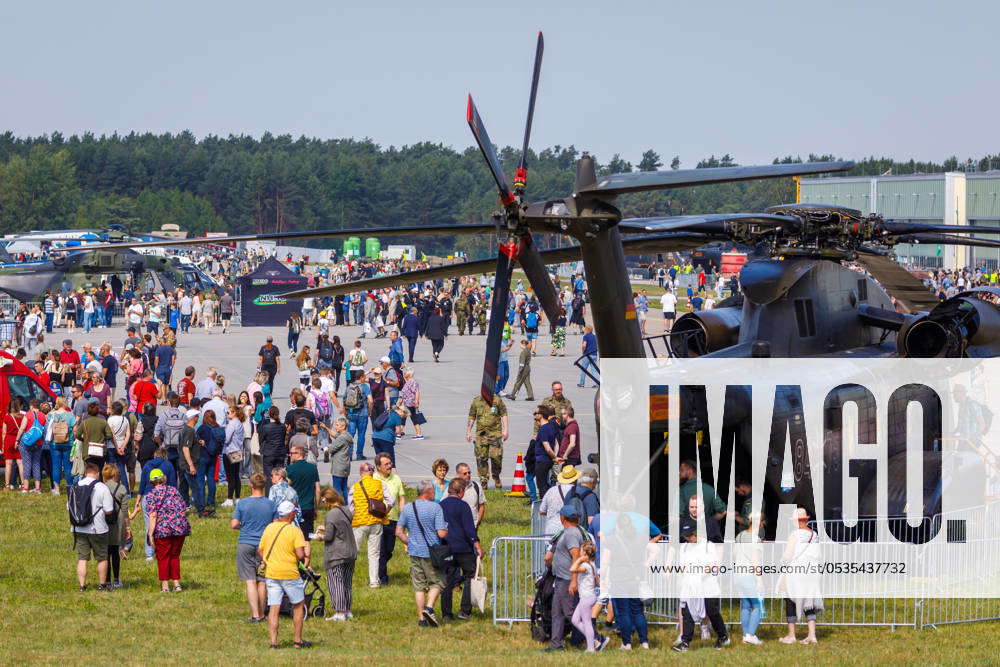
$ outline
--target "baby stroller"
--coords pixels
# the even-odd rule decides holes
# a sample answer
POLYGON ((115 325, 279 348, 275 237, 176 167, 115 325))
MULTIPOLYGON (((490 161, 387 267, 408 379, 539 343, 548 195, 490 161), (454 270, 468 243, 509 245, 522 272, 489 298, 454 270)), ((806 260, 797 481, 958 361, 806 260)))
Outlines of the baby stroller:
MULTIPOLYGON (((320 583, 321 575, 309 567, 304 567, 299 563, 299 575, 305 582, 304 598, 305 612, 305 618, 314 617, 323 617, 325 613, 325 593, 320 583)), ((279 614, 292 617, 293 609, 288 597, 284 594, 280 607, 279 614)))

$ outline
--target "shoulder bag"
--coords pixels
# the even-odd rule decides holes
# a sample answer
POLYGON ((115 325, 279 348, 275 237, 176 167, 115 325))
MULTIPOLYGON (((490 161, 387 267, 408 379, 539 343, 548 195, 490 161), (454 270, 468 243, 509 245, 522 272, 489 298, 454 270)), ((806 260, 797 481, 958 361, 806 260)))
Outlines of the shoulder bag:
POLYGON ((267 555, 260 562, 257 567, 256 574, 261 577, 265 577, 266 571, 266 561, 270 556, 278 540, 282 531, 290 524, 287 523, 280 528, 269 548, 267 555))
POLYGON ((382 499, 374 499, 370 497, 364 485, 362 478, 358 483, 367 501, 367 510, 370 515, 378 519, 384 519, 388 513, 388 508, 382 499))
POLYGON ((443 570, 454 564, 454 557, 447 544, 439 543, 435 545, 431 545, 431 541, 422 525, 415 500, 413 506, 413 513, 421 532, 428 544, 432 566, 436 569, 443 570))

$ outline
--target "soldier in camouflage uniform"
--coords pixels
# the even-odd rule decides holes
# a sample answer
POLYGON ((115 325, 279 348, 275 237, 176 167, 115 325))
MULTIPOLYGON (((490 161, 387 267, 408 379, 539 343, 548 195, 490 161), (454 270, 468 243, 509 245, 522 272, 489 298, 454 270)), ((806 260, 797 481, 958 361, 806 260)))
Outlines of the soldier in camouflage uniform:
MULTIPOLYGON (((552 394, 541 401, 538 405, 546 405, 552 408, 561 429, 564 426, 562 409, 569 407, 573 408, 571 401, 564 396, 562 383, 559 381, 554 381, 551 386, 552 390, 552 394)), ((537 434, 539 425, 536 421, 533 431, 533 437, 537 434)))
POLYGON ((508 415, 506 407, 500 397, 494 393, 492 408, 481 396, 476 396, 470 405, 467 427, 466 440, 472 443, 475 432, 474 453, 481 484, 484 491, 487 487, 492 467, 492 476, 496 489, 502 488, 500 476, 502 467, 503 443, 508 437, 508 415))
MULTIPOLYGON (((487 317, 487 305, 485 295, 482 295, 477 302, 475 308, 475 318, 480 330, 478 335, 486 335, 487 317)), ((470 326, 470 335, 471 333, 471 324, 470 326)))
POLYGON ((468 314, 468 302, 464 290, 457 299, 454 304, 454 310, 456 322, 460 335, 464 336, 468 314))

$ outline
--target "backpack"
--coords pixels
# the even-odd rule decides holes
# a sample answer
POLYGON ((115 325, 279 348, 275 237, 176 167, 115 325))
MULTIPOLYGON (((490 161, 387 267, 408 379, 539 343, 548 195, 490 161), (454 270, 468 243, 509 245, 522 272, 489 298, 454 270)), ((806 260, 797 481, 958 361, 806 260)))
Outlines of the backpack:
POLYGON ((74 528, 87 526, 91 524, 101 509, 95 512, 92 508, 92 500, 94 488, 98 482, 95 480, 90 484, 83 485, 75 484, 68 488, 68 508, 70 524, 74 528))
POLYGON ((333 359, 334 349, 332 342, 327 340, 320 343, 319 346, 319 353, 320 359, 326 361, 330 361, 333 359))
POLYGON ((350 359, 351 365, 356 366, 364 366, 364 356, 362 350, 355 350, 350 354, 350 359))
MULTIPOLYGON (((111 514, 106 516, 106 522, 110 528, 117 526, 118 518, 122 503, 116 496, 115 492, 111 492, 113 509, 111 514)), ((120 481, 117 486, 121 486, 120 481)))
POLYGON ((331 415, 330 404, 326 392, 320 391, 319 392, 311 391, 310 393, 314 400, 316 411, 316 416, 322 418, 327 417, 331 415))
POLYGON ((31 413, 33 421, 32 425, 22 434, 20 442, 24 447, 32 447, 40 443, 44 435, 44 430, 38 419, 37 415, 33 409, 31 413))
POLYGON ((388 421, 391 410, 387 409, 377 416, 373 421, 373 429, 378 430, 384 429, 388 421))
POLYGON ((292 318, 291 323, 291 334, 299 334, 301 330, 301 326, 300 321, 296 318, 292 318))
POLYGON ((588 526, 591 517, 586 510, 582 499, 594 493, 592 490, 586 487, 582 487, 576 485, 569 492, 564 499, 564 504, 568 504, 576 510, 580 519, 579 526, 588 526))
POLYGON ((168 408, 165 414, 165 422, 163 434, 163 446, 170 447, 176 448, 179 444, 182 431, 186 421, 183 412, 178 408, 168 408))
POLYGON ((526 314, 526 322, 527 328, 536 328, 538 325, 538 313, 531 311, 526 314))
POLYGON ((355 410, 360 408, 363 402, 363 392, 360 386, 356 383, 349 385, 345 394, 344 407, 348 409, 355 410))
POLYGON ((64 418, 53 416, 51 425, 53 442, 56 444, 65 444, 69 442, 70 438, 70 430, 68 422, 66 422, 64 418))

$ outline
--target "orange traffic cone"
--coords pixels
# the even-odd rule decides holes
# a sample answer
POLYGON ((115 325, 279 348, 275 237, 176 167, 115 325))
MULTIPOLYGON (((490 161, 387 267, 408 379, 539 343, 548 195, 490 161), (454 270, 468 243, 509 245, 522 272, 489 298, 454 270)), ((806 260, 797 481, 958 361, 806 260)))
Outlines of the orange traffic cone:
POLYGON ((515 463, 514 480, 510 491, 506 495, 510 497, 526 497, 525 470, 522 453, 518 452, 517 458, 515 463))

